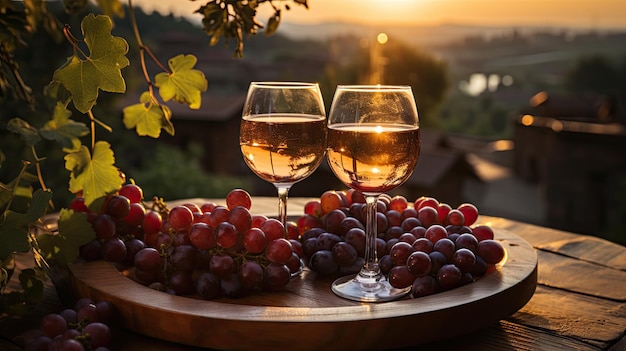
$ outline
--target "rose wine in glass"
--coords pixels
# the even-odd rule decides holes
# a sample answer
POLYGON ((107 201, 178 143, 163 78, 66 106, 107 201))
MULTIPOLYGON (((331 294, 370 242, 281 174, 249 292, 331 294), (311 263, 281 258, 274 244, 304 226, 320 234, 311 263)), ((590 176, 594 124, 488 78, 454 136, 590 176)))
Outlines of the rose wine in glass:
POLYGON ((287 82, 251 82, 243 110, 240 131, 240 148, 246 164, 260 178, 275 185, 278 192, 279 205, 278 216, 286 230, 288 192, 293 184, 306 178, 316 170, 324 157, 326 149, 326 114, 319 86, 315 83, 287 82))
POLYGON ((376 217, 376 205, 379 195, 396 188, 405 182, 411 175, 416 165, 420 151, 420 139, 418 114, 411 88, 407 86, 384 86, 379 85, 345 86, 339 85, 336 90, 328 119, 328 142, 327 157, 330 167, 337 178, 349 187, 362 192, 366 199, 366 241, 365 264, 357 275, 339 278, 331 284, 333 292, 342 297, 356 301, 373 302, 391 301, 410 293, 410 288, 400 289, 392 287, 381 272, 376 251, 377 224, 376 217))

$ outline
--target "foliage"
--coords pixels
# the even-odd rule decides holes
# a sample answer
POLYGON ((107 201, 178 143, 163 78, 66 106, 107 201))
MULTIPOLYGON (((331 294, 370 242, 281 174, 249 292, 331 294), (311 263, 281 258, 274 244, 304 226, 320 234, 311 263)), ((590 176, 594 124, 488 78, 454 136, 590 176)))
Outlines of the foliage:
MULTIPOLYGON (((126 39, 112 34, 113 18, 126 16, 125 8, 119 0, 97 0, 98 7, 104 14, 89 13, 81 18, 79 35, 50 12, 46 1, 0 2, 0 103, 25 102, 36 115, 49 114, 49 119, 41 125, 35 119, 15 117, 6 122, 7 130, 19 136, 29 153, 25 155, 0 149, 0 165, 4 164, 8 157, 23 157, 22 168, 12 181, 0 184, 0 263, 0 312, 18 312, 42 297, 41 271, 46 271, 51 260, 63 264, 75 260, 80 246, 95 237, 85 215, 71 210, 60 209, 57 232, 50 232, 41 224, 46 213, 56 207, 52 202, 52 189, 47 186, 42 170, 46 158, 39 155, 39 151, 56 152, 48 147, 55 143, 65 156, 65 170, 69 171, 69 191, 76 195, 84 197, 87 205, 97 211, 105 196, 116 193, 126 180, 116 164, 111 144, 95 136, 102 131, 113 133, 112 124, 99 116, 97 105, 103 98, 102 93, 125 93, 127 84, 122 71, 131 64, 128 56, 129 46, 126 39), (71 45, 72 53, 54 73, 45 93, 46 99, 43 105, 38 104, 29 85, 23 78, 14 52, 24 44, 27 36, 36 35, 43 28, 56 42, 63 38, 71 45), (19 278, 24 292, 3 293, 13 271, 15 253, 32 252, 39 269, 22 271, 19 278)), ((169 59, 166 68, 142 41, 131 0, 128 1, 128 13, 133 29, 133 36, 139 47, 139 60, 147 89, 138 103, 123 110, 123 121, 126 128, 135 130, 137 135, 158 138, 163 130, 172 136, 175 132, 171 119, 171 111, 167 105, 172 100, 197 110, 201 105, 201 93, 208 88, 204 73, 194 68, 197 60, 193 55, 180 55, 169 59), (162 70, 152 77, 146 62, 149 57, 162 70)), ((237 39, 235 56, 243 56, 244 36, 255 34, 263 25, 255 19, 257 7, 263 3, 271 4, 275 11, 265 33, 272 34, 280 24, 281 8, 271 0, 250 1, 240 0, 209 0, 197 11, 204 16, 204 29, 215 45, 221 37, 237 39)), ((79 15, 87 9, 88 1, 64 0, 65 12, 79 15)), ((293 0, 282 3, 289 10, 289 2, 307 7, 307 0, 293 0)))

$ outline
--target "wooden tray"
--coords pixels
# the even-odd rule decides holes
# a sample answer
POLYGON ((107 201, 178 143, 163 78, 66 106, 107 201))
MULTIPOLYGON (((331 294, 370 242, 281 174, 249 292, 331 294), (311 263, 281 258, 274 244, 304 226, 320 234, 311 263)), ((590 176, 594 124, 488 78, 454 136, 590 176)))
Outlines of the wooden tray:
POLYGON ((501 241, 507 251, 506 262, 494 272, 473 283, 448 291, 425 297, 381 303, 362 303, 345 300, 334 295, 330 288, 331 280, 317 277, 307 270, 289 283, 284 291, 260 293, 240 299, 222 299, 209 301, 170 295, 144 287, 103 261, 73 264, 70 268, 72 288, 78 296, 111 301, 118 309, 123 327, 148 336, 188 345, 227 350, 268 350, 287 349, 310 350, 371 350, 395 348, 423 344, 445 338, 451 338, 475 331, 510 316, 526 304, 534 293, 537 282, 537 254, 530 244, 511 232, 497 230, 496 239, 501 241))

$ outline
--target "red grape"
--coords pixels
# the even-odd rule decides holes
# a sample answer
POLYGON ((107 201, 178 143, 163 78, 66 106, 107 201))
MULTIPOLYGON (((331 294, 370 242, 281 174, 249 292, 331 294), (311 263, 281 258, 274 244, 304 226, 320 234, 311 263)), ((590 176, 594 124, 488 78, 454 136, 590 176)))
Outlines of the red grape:
POLYGON ((397 196, 392 197, 389 204, 389 209, 397 211, 401 213, 408 207, 408 202, 406 198, 404 196, 400 195, 395 195, 397 196))
POLYGON ((139 251, 138 251, 134 258, 134 264, 137 269, 141 269, 147 271, 155 271, 159 269, 161 265, 161 257, 158 251, 151 247, 147 247, 139 251))
POLYGON ((214 235, 213 230, 208 224, 202 222, 198 222, 193 224, 190 229, 188 236, 191 244, 198 249, 203 250, 207 250, 216 247, 217 243, 214 235))
POLYGON ((427 228, 425 234, 424 232, 424 237, 431 241, 434 244, 438 241, 442 239, 447 238, 448 234, 446 229, 443 226, 436 224, 427 228))
POLYGON ((249 252, 253 254, 257 254, 263 252, 267 244, 267 240, 264 232, 259 228, 252 228, 243 234, 243 244, 245 249, 249 252))
POLYGON ((488 264, 496 264, 500 262, 505 256, 505 250, 502 245, 498 242, 494 240, 483 240, 478 243, 477 250, 477 254, 488 264))
POLYGON ((156 211, 150 210, 146 212, 144 217, 142 227, 145 235, 149 235, 158 233, 161 229, 162 225, 162 217, 160 213, 156 211))
POLYGON ((493 240, 494 238, 494 233, 492 228, 488 226, 484 225, 479 225, 472 228, 472 232, 476 238, 479 242, 485 240, 493 240))
POLYGON ((467 203, 465 203, 458 206, 457 209, 458 210, 463 213, 465 220, 465 221, 464 225, 469 226, 470 226, 475 223, 478 217, 478 209, 473 204, 467 203))
POLYGON ((461 281, 462 273, 459 268, 452 264, 446 264, 440 268, 437 273, 437 280, 439 285, 442 289, 447 290, 458 286, 461 281))
POLYGON ((143 190, 138 186, 134 184, 130 183, 131 184, 126 184, 122 186, 118 193, 123 196, 127 198, 128 198, 131 203, 140 203, 143 198, 143 190))
POLYGON ((194 218, 193 213, 189 208, 190 207, 180 205, 175 207, 171 209, 169 213, 168 220, 174 230, 187 230, 192 223, 194 218))
POLYGON ((475 265, 476 258, 473 252, 465 248, 461 248, 455 252, 453 256, 451 261, 454 265, 458 267, 462 273, 466 273, 471 272, 475 265))
POLYGON ((267 259, 271 262, 277 263, 284 264, 289 260, 293 252, 293 249, 290 242, 286 239, 280 238, 268 242, 267 246, 265 251, 267 259))
POLYGON ((227 208, 231 210, 238 206, 242 206, 248 210, 252 207, 252 202, 250 194, 246 191, 242 189, 233 189, 227 194, 226 199, 227 208))
POLYGON ((127 216, 130 211, 130 200, 124 196, 117 195, 111 197, 107 203, 107 213, 111 215, 112 217, 117 218, 123 218, 127 216))
POLYGON ((95 232, 97 238, 104 240, 109 239, 115 236, 116 232, 116 226, 113 220, 110 215, 106 214, 102 214, 95 217, 91 225, 95 232))
POLYGON ((268 241, 269 242, 273 240, 285 237, 285 228, 283 224, 279 220, 272 218, 268 218, 262 225, 260 229, 264 232, 268 241))
POLYGON ((435 224, 439 224, 439 216, 437 211, 434 207, 427 206, 420 208, 418 211, 418 217, 417 217, 424 227, 428 228, 429 227, 435 224))
POLYGON ((64 333, 67 329, 67 323, 65 319, 60 315, 55 313, 51 313, 44 316, 41 321, 40 328, 44 335, 50 338, 53 338, 64 333))
POLYGON ((236 227, 232 224, 228 222, 222 222, 217 225, 214 231, 217 244, 223 248, 227 249, 233 247, 237 244, 238 240, 238 235, 236 227))
POLYGON ((340 208, 342 204, 342 198, 336 191, 330 190, 324 192, 320 197, 320 202, 323 214, 330 213, 332 211, 340 208))

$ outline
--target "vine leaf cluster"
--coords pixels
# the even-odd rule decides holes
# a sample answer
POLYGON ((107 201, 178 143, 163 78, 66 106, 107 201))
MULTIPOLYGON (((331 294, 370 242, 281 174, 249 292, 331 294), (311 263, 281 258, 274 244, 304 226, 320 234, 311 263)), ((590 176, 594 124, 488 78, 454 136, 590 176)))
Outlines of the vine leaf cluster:
MULTIPOLYGON (((72 53, 64 64, 56 70, 44 93, 55 102, 50 120, 40 127, 32 125, 25 119, 15 117, 7 122, 7 130, 19 135, 31 154, 15 178, 7 184, 0 182, 0 313, 23 313, 31 303, 35 303, 43 297, 44 272, 50 273, 49 262, 54 261, 63 265, 76 259, 79 247, 96 237, 85 214, 62 208, 58 214, 57 229, 52 231, 42 224, 44 217, 52 208, 52 190, 46 186, 41 170, 45 158, 38 154, 37 146, 44 140, 57 142, 65 154, 65 168, 69 173, 69 190, 78 196, 83 196, 87 205, 97 212, 108 195, 115 193, 126 180, 115 164, 115 157, 110 144, 95 137, 97 132, 114 132, 104 120, 97 117, 93 111, 101 92, 123 93, 127 90, 122 70, 129 66, 127 40, 112 35, 113 17, 123 17, 125 8, 120 0, 96 0, 104 15, 87 14, 81 21, 81 37, 75 35, 70 27, 62 25, 46 8, 46 1, 0 2, 0 85, 2 97, 22 100, 36 110, 30 87, 22 79, 12 53, 18 46, 24 45, 24 37, 42 27, 56 39, 65 37, 71 45, 72 53), (15 253, 33 253, 38 268, 21 270, 19 278, 23 291, 4 292, 15 267, 15 253), (91 142, 83 143, 90 136, 91 142)), ((192 54, 181 54, 169 59, 167 66, 162 65, 143 42, 133 15, 132 0, 128 0, 128 7, 136 39, 140 48, 140 61, 148 89, 142 93, 138 102, 123 109, 123 123, 126 128, 135 130, 138 135, 158 138, 162 131, 172 135, 176 132, 171 121, 172 113, 166 103, 173 101, 187 105, 190 109, 200 109, 201 93, 207 90, 208 83, 202 71, 195 68, 198 59, 192 54), (146 67, 146 53, 162 70, 152 79, 146 67)), ((255 19, 257 6, 267 2, 275 11, 265 31, 269 35, 276 31, 281 20, 281 5, 288 11, 290 2, 308 7, 307 0, 254 0, 210 0, 195 12, 203 15, 203 29, 212 38, 210 44, 215 45, 221 38, 238 40, 234 56, 242 58, 244 37, 255 34, 264 26, 255 19)), ((89 4, 87 0, 64 0, 66 12, 79 13, 89 4)))

